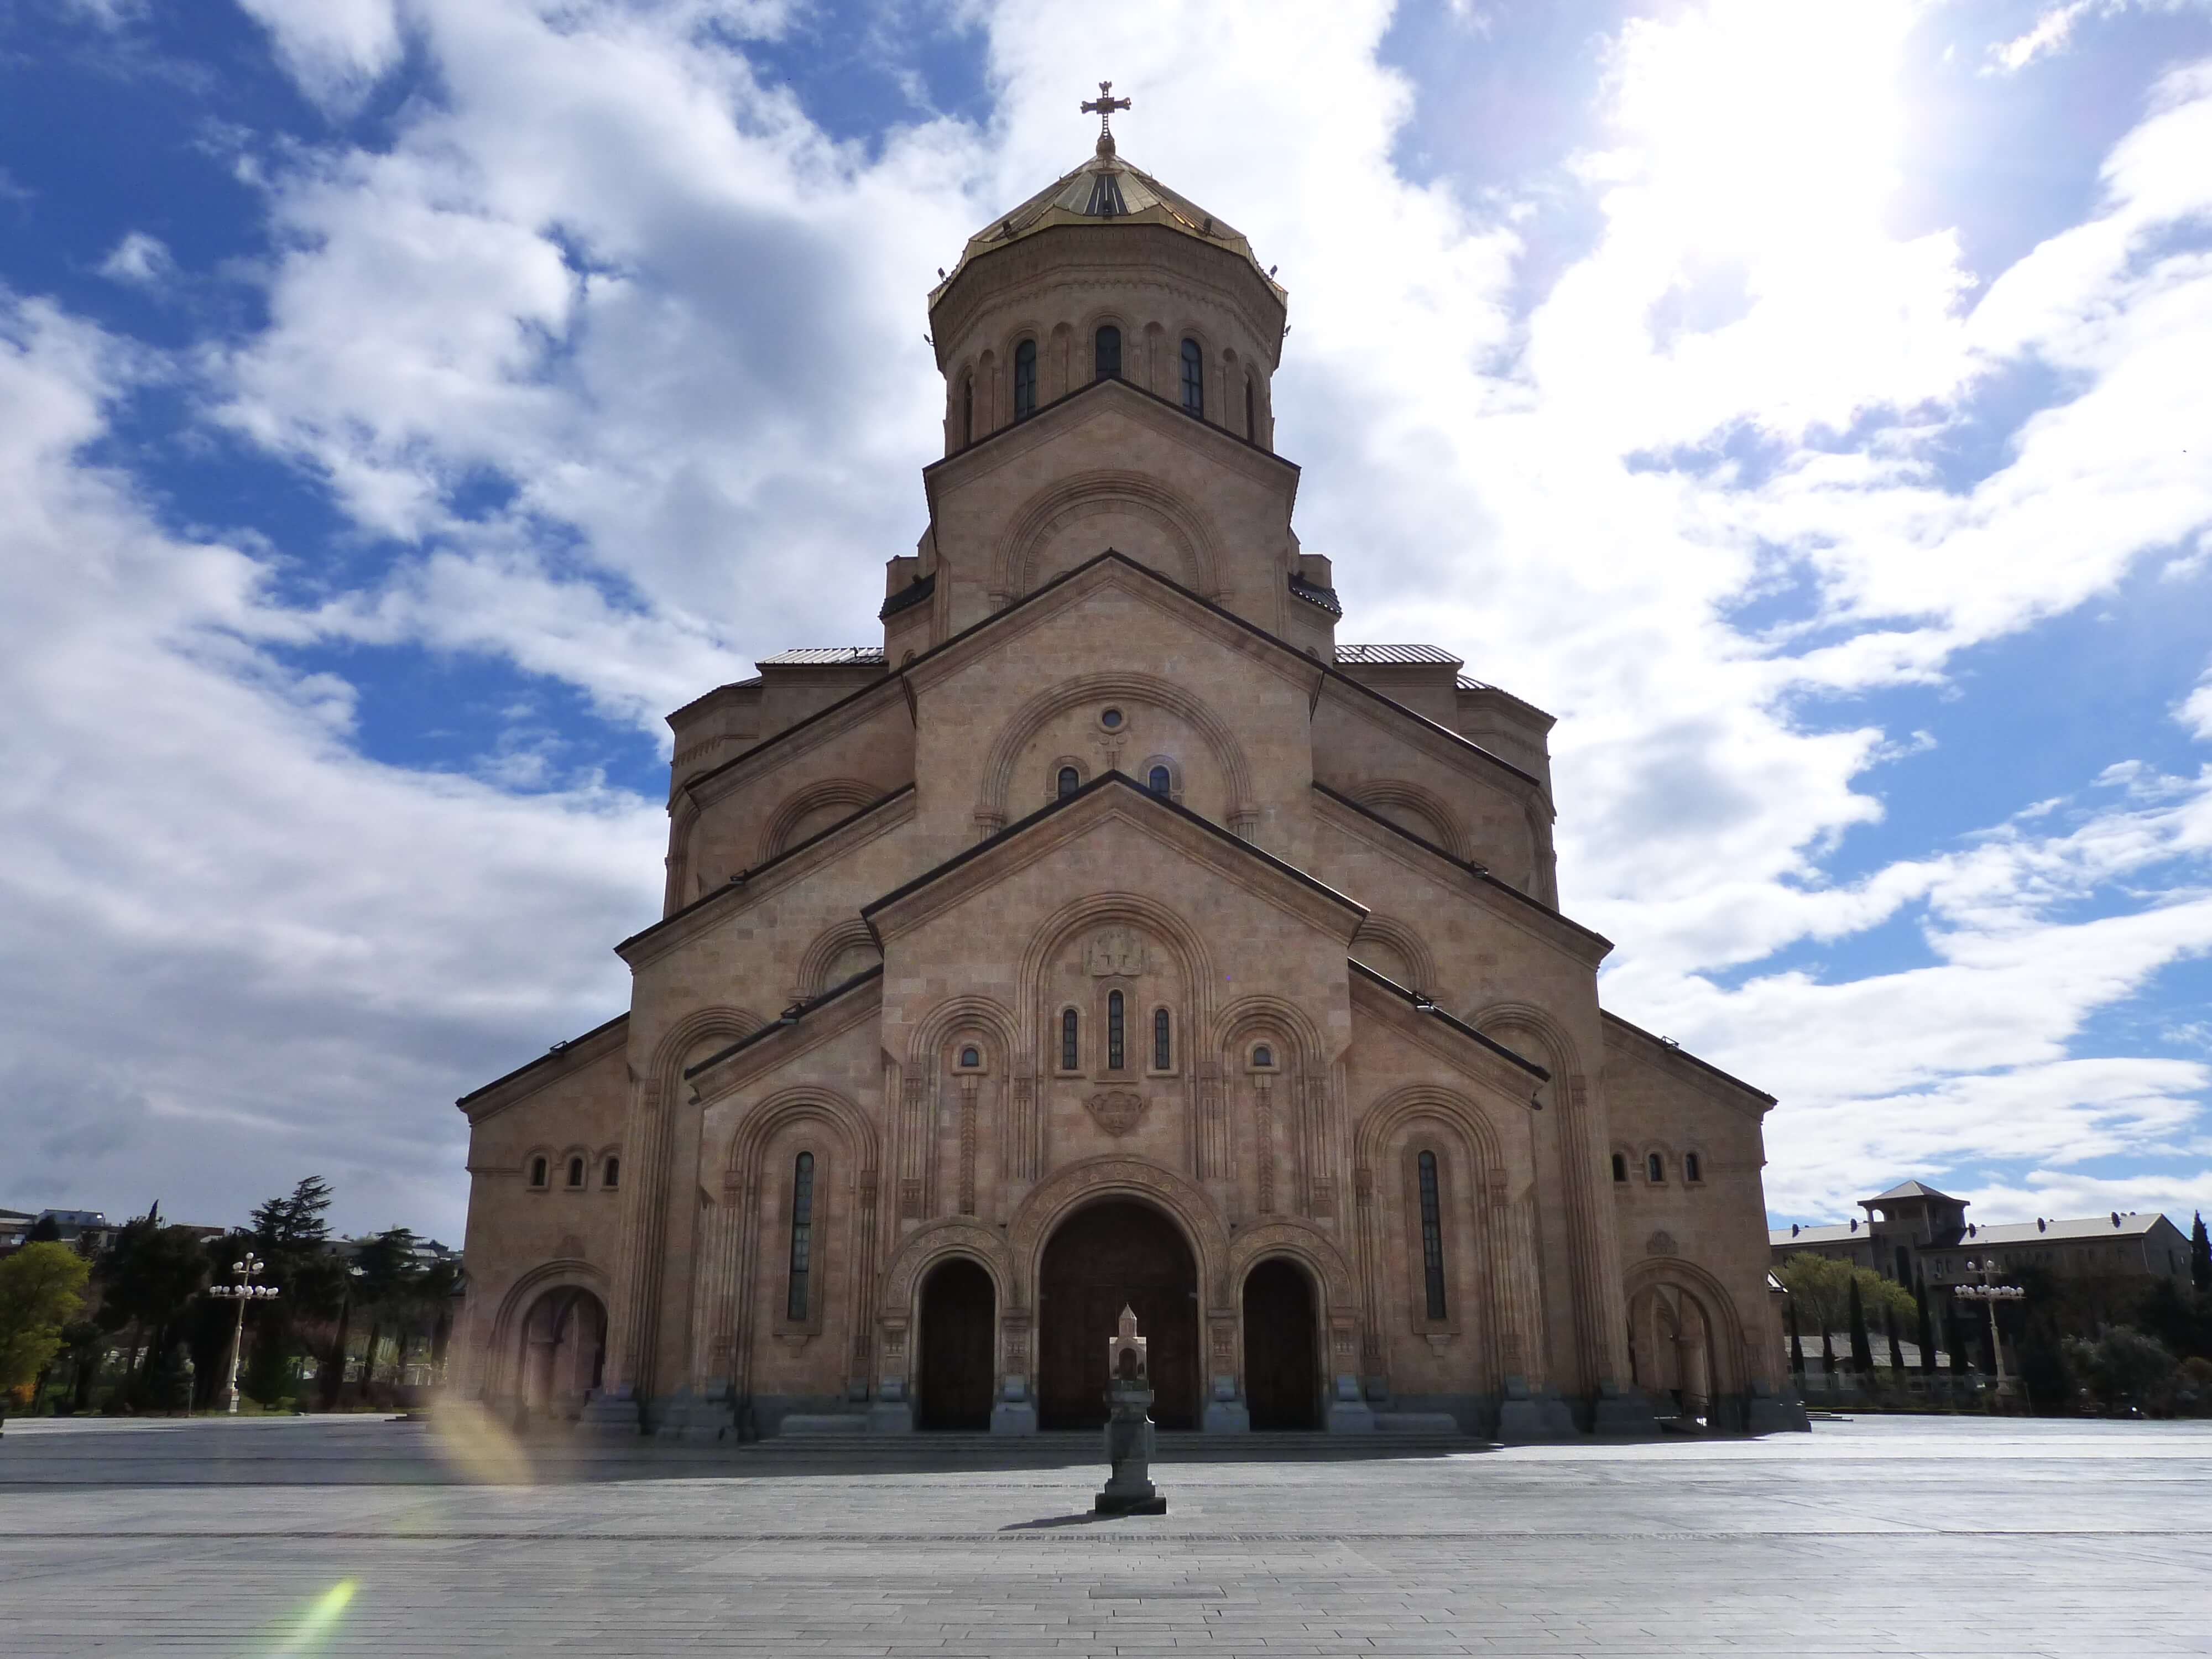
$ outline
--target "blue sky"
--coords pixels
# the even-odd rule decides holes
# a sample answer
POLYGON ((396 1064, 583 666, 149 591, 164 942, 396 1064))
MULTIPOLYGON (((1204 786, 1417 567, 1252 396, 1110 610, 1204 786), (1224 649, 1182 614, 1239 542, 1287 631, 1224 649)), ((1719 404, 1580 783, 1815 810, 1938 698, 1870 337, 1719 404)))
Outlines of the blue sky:
POLYGON ((2212 1206, 2212 8, 2186 0, 1686 0, 1678 4, 1006 3, 805 5, 796 0, 0 1, 0 1200, 227 1219, 310 1170, 337 1183, 342 1223, 459 1233, 465 1193, 455 1095, 622 1006, 623 973, 606 947, 657 912, 667 711, 781 646, 870 640, 884 559, 913 546, 939 408, 922 296, 970 229, 1084 157, 1091 132, 1073 106, 1104 75, 1133 96, 1123 152, 1245 230, 1291 291, 1278 441, 1302 465, 1301 538, 1334 559, 1352 639, 1434 641, 1555 714, 1564 903, 1615 939, 1608 1005, 1772 1090, 1767 1191, 1777 1219, 1819 1218, 1907 1174, 1965 1194, 1990 1218, 2212 1206))

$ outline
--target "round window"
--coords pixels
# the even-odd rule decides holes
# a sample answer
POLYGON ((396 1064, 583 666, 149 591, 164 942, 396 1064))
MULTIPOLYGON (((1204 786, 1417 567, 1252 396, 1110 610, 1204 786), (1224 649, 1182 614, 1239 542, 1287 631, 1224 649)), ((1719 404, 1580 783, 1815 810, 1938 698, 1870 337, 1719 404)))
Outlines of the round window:
POLYGON ((1108 708, 1100 714, 1101 724, 1109 730, 1115 730, 1122 726, 1124 719, 1122 711, 1116 708, 1108 708))

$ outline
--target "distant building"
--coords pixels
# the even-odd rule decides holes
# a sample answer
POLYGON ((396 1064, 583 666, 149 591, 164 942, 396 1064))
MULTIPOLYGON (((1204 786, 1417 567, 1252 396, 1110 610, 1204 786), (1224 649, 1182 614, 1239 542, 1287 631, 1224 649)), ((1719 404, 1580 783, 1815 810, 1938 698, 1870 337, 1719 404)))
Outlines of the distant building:
POLYGON ((28 1233, 37 1218, 31 1212, 0 1207, 0 1256, 4 1256, 21 1248, 27 1240, 28 1233))
POLYGON ((1854 1262, 1909 1287, 1923 1277, 1940 1313, 1948 1305, 1950 1288, 1972 1281, 1966 1263, 1994 1259, 2002 1272, 2028 1265, 2064 1277, 2166 1278, 2186 1282, 2189 1274, 2188 1236, 2161 1214, 2113 1212, 2100 1217, 1978 1225, 1965 1219, 1969 1203, 1914 1181, 1907 1181, 1859 1204, 1869 1213, 1863 1220, 1769 1231, 1771 1257, 1777 1269, 1799 1255, 1812 1255, 1854 1262))

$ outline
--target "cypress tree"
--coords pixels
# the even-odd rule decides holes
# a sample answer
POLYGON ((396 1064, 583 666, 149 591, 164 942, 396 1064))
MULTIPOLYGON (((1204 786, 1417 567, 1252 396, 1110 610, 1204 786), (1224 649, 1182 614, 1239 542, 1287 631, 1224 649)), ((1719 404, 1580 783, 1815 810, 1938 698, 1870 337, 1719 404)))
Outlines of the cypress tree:
POLYGON ((1856 1273, 1849 1285, 1848 1316, 1852 1366, 1855 1371, 1863 1376, 1873 1370, 1872 1350, 1863 1301, 1856 1273))
POLYGON ((1789 1299, 1788 1314, 1790 1352, 1790 1369, 1794 1375, 1802 1376, 1804 1370, 1804 1360, 1802 1343, 1796 1301, 1794 1297, 1789 1299))
POLYGON ((2191 1236, 2190 1260, 2192 1285, 2199 1291, 2212 1291, 2212 1236, 2208 1236, 2207 1225, 2201 1211, 2195 1213, 2191 1236))
POLYGON ((1932 1376, 1936 1370, 1936 1349, 1932 1321, 1923 1276, 1917 1280, 1915 1285, 1918 1341, 1920 1348, 1921 1370, 1923 1375, 1932 1376))
POLYGON ((1826 1328, 1827 1322, 1823 1318, 1821 1353, 1822 1357, 1824 1382, 1833 1377, 1835 1371, 1835 1359, 1831 1333, 1826 1328))
POLYGON ((1898 1379, 1901 1381, 1905 1370, 1893 1309, 1886 1300, 1884 1306, 1884 1320, 1887 1341, 1889 1365, 1898 1379))

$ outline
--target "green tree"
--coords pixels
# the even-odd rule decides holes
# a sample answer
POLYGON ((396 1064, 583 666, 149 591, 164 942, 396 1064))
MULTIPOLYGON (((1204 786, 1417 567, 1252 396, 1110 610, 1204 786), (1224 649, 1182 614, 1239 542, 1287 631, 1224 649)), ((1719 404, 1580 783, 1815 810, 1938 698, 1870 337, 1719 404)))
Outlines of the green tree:
POLYGON ((1924 1376, 1932 1377, 1936 1370, 1936 1346, 1933 1323, 1923 1278, 1917 1278, 1914 1297, 1916 1312, 1917 1340, 1920 1347, 1920 1369, 1924 1376))
POLYGON ((62 1346, 64 1328, 74 1320, 83 1304, 81 1293, 89 1274, 89 1264, 64 1245, 54 1241, 27 1244, 0 1262, 0 1415, 10 1394, 21 1395, 41 1376, 62 1346))
POLYGON ((151 1352, 162 1347, 166 1328, 181 1316, 206 1279, 207 1261, 199 1237, 188 1227, 161 1225, 156 1211, 126 1223, 95 1267, 102 1296, 99 1321, 112 1332, 129 1328, 134 1350, 143 1344, 151 1352))
POLYGON ((27 1234, 26 1243, 61 1243, 59 1223, 52 1214, 44 1214, 40 1217, 27 1234))
POLYGON ((1887 1344, 1889 1365, 1897 1379, 1901 1382, 1905 1369, 1893 1308, 1885 1304, 1883 1308, 1883 1318, 1887 1344))
POLYGON ((1892 1306, 1900 1317, 1911 1317, 1914 1310, 1911 1292, 1873 1270, 1815 1255, 1802 1255, 1789 1262, 1777 1273, 1793 1304, 1799 1307, 1805 1321, 1825 1330, 1839 1331, 1848 1329, 1850 1286, 1857 1285, 1863 1306, 1872 1310, 1892 1306))
POLYGON ((418 1240, 410 1229, 401 1226, 391 1228, 368 1239, 356 1253, 353 1265, 360 1270, 355 1301, 369 1314, 369 1331, 362 1375, 363 1393, 375 1382, 375 1370, 380 1342, 387 1330, 397 1329, 402 1351, 420 1310, 420 1271, 413 1256, 418 1240))
POLYGON ((1872 1372, 1874 1363, 1864 1306, 1858 1279, 1856 1274, 1849 1283, 1847 1293, 1847 1313, 1853 1370, 1863 1377, 1872 1372))
POLYGON ((246 1239, 268 1267, 262 1279, 280 1291, 277 1300, 248 1310, 248 1328, 252 1346, 242 1364, 242 1390, 265 1406, 295 1394, 298 1358, 310 1346, 302 1332, 337 1316, 344 1306, 347 1284, 344 1261, 328 1249, 330 1232, 325 1217, 332 1201, 331 1186, 319 1176, 299 1179, 289 1193, 264 1201, 252 1212, 246 1239))
POLYGON ((2068 1367, 2084 1380, 2108 1409, 2140 1406, 2143 1395, 2172 1375, 2178 1365, 2173 1355, 2160 1343, 2129 1326, 2109 1327, 2095 1339, 2069 1338, 2063 1345, 2068 1367))
POLYGON ((1789 1304, 1787 1308, 1790 1345, 1790 1370, 1802 1378, 1804 1369, 1802 1341, 1797 1310, 1794 1302, 1789 1304))
POLYGON ((2195 1213, 2189 1254, 2192 1286, 2200 1292, 2212 1292, 2212 1234, 2209 1234, 2206 1223, 2201 1211, 2195 1213))

